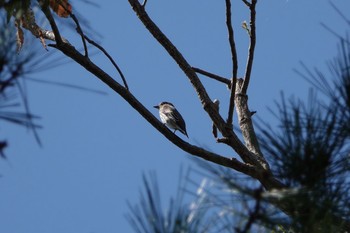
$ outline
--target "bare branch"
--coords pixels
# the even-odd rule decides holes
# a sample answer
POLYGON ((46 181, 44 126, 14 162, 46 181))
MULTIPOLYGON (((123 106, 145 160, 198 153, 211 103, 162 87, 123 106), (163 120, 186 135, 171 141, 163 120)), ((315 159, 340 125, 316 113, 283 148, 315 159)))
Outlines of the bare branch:
POLYGON ((250 12, 250 44, 248 53, 248 57, 246 69, 244 79, 244 81, 241 92, 246 95, 249 84, 252 69, 254 57, 256 40, 256 9, 255 9, 257 2, 257 0, 252 0, 252 2, 249 6, 250 12))
POLYGON ((193 70, 198 73, 206 76, 213 79, 223 83, 227 84, 227 85, 230 89, 231 83, 231 81, 227 79, 217 75, 203 70, 199 68, 193 67, 192 68, 193 70))
POLYGON ((144 0, 143 4, 142 5, 143 8, 145 8, 147 3, 147 0, 144 0))
POLYGON ((251 3, 246 0, 242 0, 245 5, 249 7, 251 6, 251 3))
POLYGON ((264 176, 264 172, 248 164, 243 163, 234 158, 228 158, 196 146, 190 144, 184 141, 171 131, 163 124, 146 108, 127 90, 101 69, 90 60, 77 51, 74 47, 67 43, 68 44, 54 45, 50 46, 57 48, 66 55, 71 58, 97 77, 98 78, 116 92, 124 99, 144 118, 170 141, 183 150, 192 155, 223 166, 231 168, 258 179, 262 179, 264 176))
POLYGON ((123 74, 121 70, 117 64, 114 60, 103 47, 98 44, 92 40, 90 39, 85 35, 84 36, 84 37, 88 42, 96 47, 102 51, 107 57, 111 62, 115 68, 116 68, 118 72, 121 77, 124 84, 124 86, 128 91, 129 89, 129 88, 124 75, 123 74))
POLYGON ((85 53, 85 56, 88 57, 88 50, 86 44, 85 37, 84 39, 84 34, 82 30, 79 22, 75 15, 73 14, 71 10, 67 9, 66 4, 62 4, 62 2, 58 2, 58 5, 59 3, 60 7, 65 8, 63 9, 67 12, 69 12, 69 16, 72 18, 75 23, 77 27, 76 29, 78 33, 81 37, 82 40, 85 53))
POLYGON ((88 58, 88 51, 85 39, 86 39, 84 34, 80 26, 78 19, 76 17, 73 13, 70 13, 71 18, 72 18, 75 23, 77 27, 76 29, 79 34, 80 35, 81 35, 82 40, 84 48, 86 58, 87 56, 88 58))
POLYGON ((249 151, 250 151, 255 155, 257 159, 261 164, 261 166, 265 168, 263 169, 269 170, 269 166, 267 162, 264 158, 262 153, 260 149, 259 143, 257 139, 251 118, 252 114, 248 107, 248 96, 240 91, 244 81, 242 79, 238 79, 237 82, 236 93, 236 97, 235 97, 238 119, 240 128, 246 145, 249 151))
POLYGON ((231 48, 232 68, 231 86, 231 90, 229 106, 227 122, 228 125, 232 125, 233 117, 234 106, 235 102, 234 99, 235 97, 236 83, 238 68, 238 64, 236 48, 234 37, 234 33, 232 25, 231 12, 231 2, 230 0, 226 0, 226 23, 228 31, 230 48, 231 48))
POLYGON ((225 140, 226 144, 230 146, 242 159, 246 163, 254 165, 259 168, 262 168, 261 163, 259 162, 254 154, 250 152, 233 131, 232 126, 228 126, 227 124, 220 115, 215 108, 213 103, 209 97, 204 87, 196 74, 192 68, 182 55, 177 49, 171 42, 161 31, 150 18, 144 10, 144 9, 137 0, 128 0, 133 9, 136 13, 141 21, 158 42, 166 49, 169 54, 175 61, 183 71, 186 75, 197 93, 198 96, 204 109, 208 114, 215 125, 221 133, 225 140))

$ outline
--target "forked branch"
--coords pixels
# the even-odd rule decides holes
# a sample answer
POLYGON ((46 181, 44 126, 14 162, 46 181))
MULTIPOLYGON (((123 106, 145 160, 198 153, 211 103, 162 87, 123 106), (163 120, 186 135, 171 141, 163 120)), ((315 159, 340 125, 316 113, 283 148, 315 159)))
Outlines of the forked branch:
POLYGON ((129 90, 129 88, 125 77, 123 73, 117 64, 114 60, 109 54, 102 46, 98 44, 94 41, 89 38, 85 35, 84 36, 84 37, 88 42, 96 47, 104 53, 113 65, 117 70, 122 79, 123 83, 124 83, 124 87, 128 90, 129 90))

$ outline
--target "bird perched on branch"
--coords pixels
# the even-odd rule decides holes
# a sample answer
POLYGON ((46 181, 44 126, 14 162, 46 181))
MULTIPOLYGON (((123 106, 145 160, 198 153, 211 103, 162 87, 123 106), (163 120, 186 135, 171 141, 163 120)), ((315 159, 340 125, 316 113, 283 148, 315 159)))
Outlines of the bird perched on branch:
POLYGON ((188 137, 188 135, 186 131, 186 125, 184 120, 180 113, 177 110, 172 103, 166 102, 162 102, 158 105, 153 107, 159 109, 159 113, 161 121, 168 127, 172 129, 174 129, 174 134, 176 130, 178 130, 182 133, 188 137))

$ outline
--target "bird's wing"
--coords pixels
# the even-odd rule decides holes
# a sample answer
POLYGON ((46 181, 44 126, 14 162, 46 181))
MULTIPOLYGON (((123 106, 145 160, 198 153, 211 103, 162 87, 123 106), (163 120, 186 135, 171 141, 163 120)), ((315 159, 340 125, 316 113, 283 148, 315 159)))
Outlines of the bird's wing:
POLYGON ((186 133, 186 125, 184 120, 180 113, 176 110, 178 109, 174 109, 171 114, 174 119, 175 119, 176 123, 184 133, 185 135, 186 133))
POLYGON ((187 135, 186 129, 186 125, 184 120, 180 113, 178 112, 176 108, 173 107, 164 109, 163 114, 169 118, 174 120, 176 123, 176 125, 180 128, 179 130, 186 135, 187 135))

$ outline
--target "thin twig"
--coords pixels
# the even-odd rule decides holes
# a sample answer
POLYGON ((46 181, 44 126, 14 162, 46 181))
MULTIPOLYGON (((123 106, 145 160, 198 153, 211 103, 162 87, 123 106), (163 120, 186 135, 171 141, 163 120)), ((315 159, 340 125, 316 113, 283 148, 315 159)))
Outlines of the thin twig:
POLYGON ((144 0, 143 4, 142 5, 143 8, 145 8, 147 3, 147 0, 144 0))
POLYGON ((114 60, 103 47, 98 44, 92 40, 90 39, 85 35, 84 36, 84 37, 88 42, 96 47, 102 51, 107 57, 110 60, 113 65, 117 70, 122 79, 123 82, 126 89, 129 90, 129 88, 126 80, 124 75, 123 74, 121 70, 117 64, 114 60))
POLYGON ((251 2, 249 9, 250 7, 250 43, 248 55, 248 59, 244 78, 244 82, 242 88, 241 93, 246 94, 249 84, 252 69, 254 57, 256 40, 256 12, 255 8, 257 3, 257 0, 252 0, 252 4, 251 2))
POLYGON ((87 56, 88 58, 88 51, 85 39, 84 38, 84 34, 82 30, 79 22, 75 15, 73 14, 71 10, 67 9, 65 4, 61 4, 59 1, 59 5, 67 12, 69 12, 70 17, 72 18, 75 23, 77 27, 76 29, 78 33, 81 37, 83 44, 86 58, 87 56))
POLYGON ((245 5, 249 7, 251 6, 251 2, 250 4, 247 0, 242 0, 245 5))
POLYGON ((238 69, 238 62, 236 48, 234 37, 234 33, 232 25, 231 12, 231 2, 230 0, 226 0, 226 25, 228 30, 230 49, 231 47, 232 68, 231 86, 231 90, 229 106, 228 114, 227 123, 230 127, 232 125, 233 117, 234 106, 235 102, 234 99, 235 97, 236 81, 238 69))
POLYGON ((82 40, 84 48, 86 58, 87 56, 88 58, 88 51, 86 43, 84 34, 81 28, 78 20, 74 14, 72 13, 70 13, 70 15, 73 20, 76 24, 77 28, 76 29, 79 34, 80 35, 81 35, 82 40))
POLYGON ((339 34, 332 29, 330 27, 323 23, 321 23, 322 28, 323 27, 332 34, 340 40, 345 43, 350 45, 350 42, 344 37, 339 34))
POLYGON ((228 79, 224 78, 220 76, 203 70, 199 68, 193 67, 192 68, 193 70, 198 73, 206 76, 213 79, 223 83, 227 84, 230 89, 231 83, 232 82, 228 79))
POLYGON ((20 84, 18 79, 14 79, 14 82, 17 82, 17 87, 21 96, 23 104, 25 111, 25 116, 27 117, 28 121, 28 127, 32 129, 34 136, 39 146, 42 146, 41 140, 40 139, 39 134, 37 131, 38 126, 33 122, 32 116, 29 105, 28 101, 27 96, 24 89, 20 84))
POLYGON ((350 21, 339 9, 334 3, 330 1, 331 2, 329 2, 332 7, 343 19, 348 25, 350 25, 350 21))

